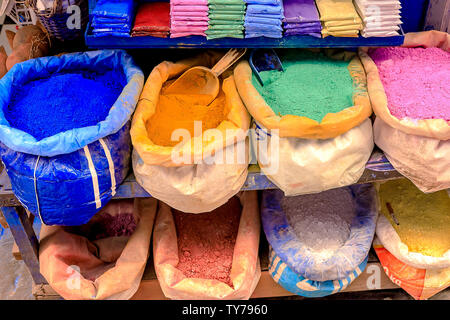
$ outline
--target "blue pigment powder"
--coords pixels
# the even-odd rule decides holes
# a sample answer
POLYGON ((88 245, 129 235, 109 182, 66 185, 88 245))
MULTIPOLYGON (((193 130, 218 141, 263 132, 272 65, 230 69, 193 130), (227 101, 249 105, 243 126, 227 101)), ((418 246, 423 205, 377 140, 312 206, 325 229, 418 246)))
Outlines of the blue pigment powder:
POLYGON ((48 78, 34 80, 18 86, 13 87, 12 98, 7 108, 3 110, 6 119, 11 126, 30 134, 38 140, 72 129, 95 125, 106 118, 110 109, 119 96, 127 82, 123 72, 115 70, 110 70, 102 74, 89 71, 84 71, 69 73, 57 73, 48 78))

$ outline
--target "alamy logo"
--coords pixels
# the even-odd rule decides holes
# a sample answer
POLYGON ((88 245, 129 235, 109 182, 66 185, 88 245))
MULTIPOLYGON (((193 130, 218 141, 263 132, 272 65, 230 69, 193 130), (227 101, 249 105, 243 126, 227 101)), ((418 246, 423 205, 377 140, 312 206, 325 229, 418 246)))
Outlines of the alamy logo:
POLYGON ((234 129, 220 130, 216 128, 207 130, 203 132, 202 121, 194 121, 193 137, 188 129, 181 128, 174 130, 171 135, 171 140, 179 142, 172 148, 171 158, 172 162, 179 165, 184 164, 245 164, 249 163, 254 164, 258 163, 264 170, 265 174, 276 174, 279 164, 279 139, 278 130, 273 130, 269 133, 259 127, 248 130, 234 129))

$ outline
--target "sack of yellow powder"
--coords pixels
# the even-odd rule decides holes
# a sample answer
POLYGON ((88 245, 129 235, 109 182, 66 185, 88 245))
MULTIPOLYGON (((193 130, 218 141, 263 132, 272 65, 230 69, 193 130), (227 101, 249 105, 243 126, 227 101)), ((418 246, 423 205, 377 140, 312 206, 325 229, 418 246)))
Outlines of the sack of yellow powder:
POLYGON ((65 299, 76 300, 126 300, 131 298, 138 289, 148 260, 151 235, 157 208, 157 200, 152 198, 144 199, 129 200, 112 200, 85 225, 73 227, 49 226, 42 225, 39 251, 40 271, 53 289, 65 299))
POLYGON ((166 61, 161 63, 153 69, 144 87, 132 122, 131 135, 134 148, 133 157, 133 168, 138 183, 153 196, 165 202, 172 207, 185 212, 196 213, 211 211, 223 204, 240 190, 247 177, 248 157, 248 140, 246 136, 250 122, 250 118, 239 96, 232 75, 222 75, 220 82, 221 86, 218 97, 207 106, 197 104, 194 97, 183 95, 166 95, 163 90, 188 69, 195 66, 205 66, 210 68, 221 58, 221 54, 214 52, 207 52, 192 58, 174 63, 166 61))
POLYGON ((234 71, 234 77, 239 93, 254 121, 251 134, 252 149, 264 174, 288 196, 319 192, 352 184, 358 181, 364 170, 373 148, 372 125, 369 117, 372 111, 366 85, 366 78, 364 70, 358 57, 352 52, 329 50, 317 51, 303 50, 288 52, 281 59, 287 76, 291 65, 295 69, 300 62, 303 70, 298 70, 298 75, 290 73, 293 80, 302 78, 306 74, 313 80, 318 76, 326 78, 327 84, 314 84, 314 88, 327 87, 327 94, 322 90, 316 90, 312 93, 310 81, 304 81, 298 85, 286 83, 277 86, 277 80, 268 79, 274 91, 270 98, 274 101, 270 106, 261 93, 268 87, 267 83, 262 87, 256 83, 248 62, 244 61, 239 62, 234 71), (340 77, 345 77, 345 101, 341 100, 342 92, 336 88, 340 82, 327 72, 329 68, 337 71, 340 77), (317 101, 328 104, 326 108, 318 102, 316 106, 310 106, 307 113, 303 102, 310 104, 310 95, 317 101), (292 101, 292 96, 295 91, 301 92, 302 102, 292 101), (316 110, 325 113, 321 120, 312 119, 316 110), (284 114, 280 112, 280 105, 279 100, 283 103, 284 114), (328 101, 340 100, 339 104, 329 104, 328 101), (334 113, 328 110, 341 110, 334 113), (318 64, 317 68, 309 69, 318 64), (281 85, 284 91, 278 89, 281 85))
POLYGON ((435 269, 450 268, 450 197, 448 191, 441 191, 429 194, 425 194, 415 187, 413 183, 406 179, 399 179, 386 182, 378 186, 380 216, 377 223, 376 234, 383 246, 393 255, 402 262, 415 268, 424 269, 435 269))
MULTIPOLYGON (((388 55, 390 48, 377 48, 376 50, 385 50, 384 56, 378 54, 378 60, 377 65, 373 58, 372 48, 359 48, 359 54, 367 74, 368 89, 376 119, 374 125, 374 142, 384 153, 396 170, 409 179, 423 192, 433 192, 450 188, 450 120, 439 118, 431 118, 431 114, 421 117, 417 115, 396 117, 391 113, 391 108, 410 110, 406 106, 406 100, 410 98, 409 91, 422 92, 428 95, 447 96, 445 82, 441 83, 441 88, 423 86, 419 86, 412 82, 408 85, 403 85, 398 89, 387 91, 382 82, 383 75, 388 77, 390 68, 393 68, 392 77, 396 76, 402 66, 395 62, 392 53, 388 55), (392 100, 389 104, 389 95, 392 100), (405 102, 402 106, 401 101, 405 102)), ((439 48, 450 53, 450 34, 443 32, 433 31, 406 34, 402 48, 395 48, 391 50, 400 50, 408 48, 439 48)), ((416 67, 424 71, 411 71, 406 65, 404 69, 411 74, 404 77, 405 81, 422 81, 416 73, 427 75, 427 69, 434 64, 434 69, 440 69, 444 74, 449 65, 434 61, 424 55, 423 60, 428 62, 418 62, 416 67)), ((428 109, 429 99, 422 98, 417 100, 422 105, 422 109, 428 109)), ((443 110, 448 107, 448 97, 445 102, 430 106, 436 109, 436 105, 443 110)), ((397 59, 418 59, 418 55, 412 58, 406 56, 407 52, 401 52, 397 59)), ((386 79, 385 85, 390 85, 401 82, 386 79)))
POLYGON ((240 300, 249 299, 257 285, 261 274, 258 253, 260 234, 260 226, 257 191, 244 191, 233 197, 224 205, 211 212, 199 214, 192 214, 180 212, 160 202, 153 237, 153 256, 156 274, 162 290, 167 298, 182 300, 240 300))
POLYGON ((376 236, 372 245, 386 274, 393 283, 399 286, 412 296, 415 300, 425 300, 444 290, 450 286, 450 267, 438 269, 424 269, 416 268, 405 263, 398 259, 389 251, 383 246, 376 236))

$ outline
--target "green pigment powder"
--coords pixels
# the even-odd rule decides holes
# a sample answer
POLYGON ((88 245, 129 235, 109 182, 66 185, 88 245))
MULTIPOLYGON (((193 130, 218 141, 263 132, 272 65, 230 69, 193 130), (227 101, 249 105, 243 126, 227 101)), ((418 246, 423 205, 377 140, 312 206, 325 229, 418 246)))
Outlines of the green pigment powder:
POLYGON ((283 64, 284 72, 276 71, 265 71, 260 73, 264 86, 262 87, 253 75, 252 83, 275 113, 280 116, 291 115, 304 116, 320 122, 327 113, 336 113, 353 105, 353 81, 347 68, 350 61, 342 61, 330 59, 322 53, 316 53, 306 50, 291 50, 279 57, 283 64))

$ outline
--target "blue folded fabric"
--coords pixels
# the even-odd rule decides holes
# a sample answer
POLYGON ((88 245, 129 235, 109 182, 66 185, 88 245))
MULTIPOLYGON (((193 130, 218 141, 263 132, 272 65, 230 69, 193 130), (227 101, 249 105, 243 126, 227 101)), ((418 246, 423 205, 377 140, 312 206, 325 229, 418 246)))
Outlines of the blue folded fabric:
POLYGON ((131 24, 121 23, 99 23, 95 21, 93 21, 92 24, 92 28, 97 29, 101 28, 124 29, 130 31, 131 27, 131 24))
POLYGON ((253 4, 270 5, 282 5, 282 1, 280 0, 244 0, 245 3, 249 4, 253 4))
POLYGON ((96 5, 91 14, 92 16, 116 18, 128 18, 134 15, 134 0, 98 0, 96 5))
POLYGON ((248 31, 259 31, 257 30, 264 32, 269 31, 267 32, 276 31, 283 31, 283 28, 280 26, 271 25, 263 24, 258 24, 254 23, 252 24, 248 24, 244 23, 244 25, 248 31))
POLYGON ((246 17, 264 18, 277 19, 283 19, 284 17, 283 13, 273 14, 267 14, 255 13, 251 13, 247 12, 246 15, 246 17))
POLYGON ((281 38, 282 36, 282 32, 253 32, 251 31, 247 32, 246 30, 245 37, 246 38, 264 37, 275 38, 281 38))
POLYGON ((281 19, 263 18, 251 16, 246 16, 245 19, 245 23, 249 24, 252 23, 263 24, 272 25, 281 26, 281 19))
POLYGON ((128 32, 122 32, 108 31, 104 31, 96 33, 94 29, 93 32, 92 36, 95 37, 116 36, 114 37, 130 37, 130 33, 128 32))
POLYGON ((250 4, 248 5, 247 6, 247 13, 252 14, 269 14, 282 15, 283 11, 283 10, 282 6, 278 5, 277 6, 269 5, 262 5, 250 4))
POLYGON ((112 18, 109 17, 93 16, 92 20, 97 22, 100 23, 132 23, 133 21, 133 17, 120 18, 116 17, 112 18))

